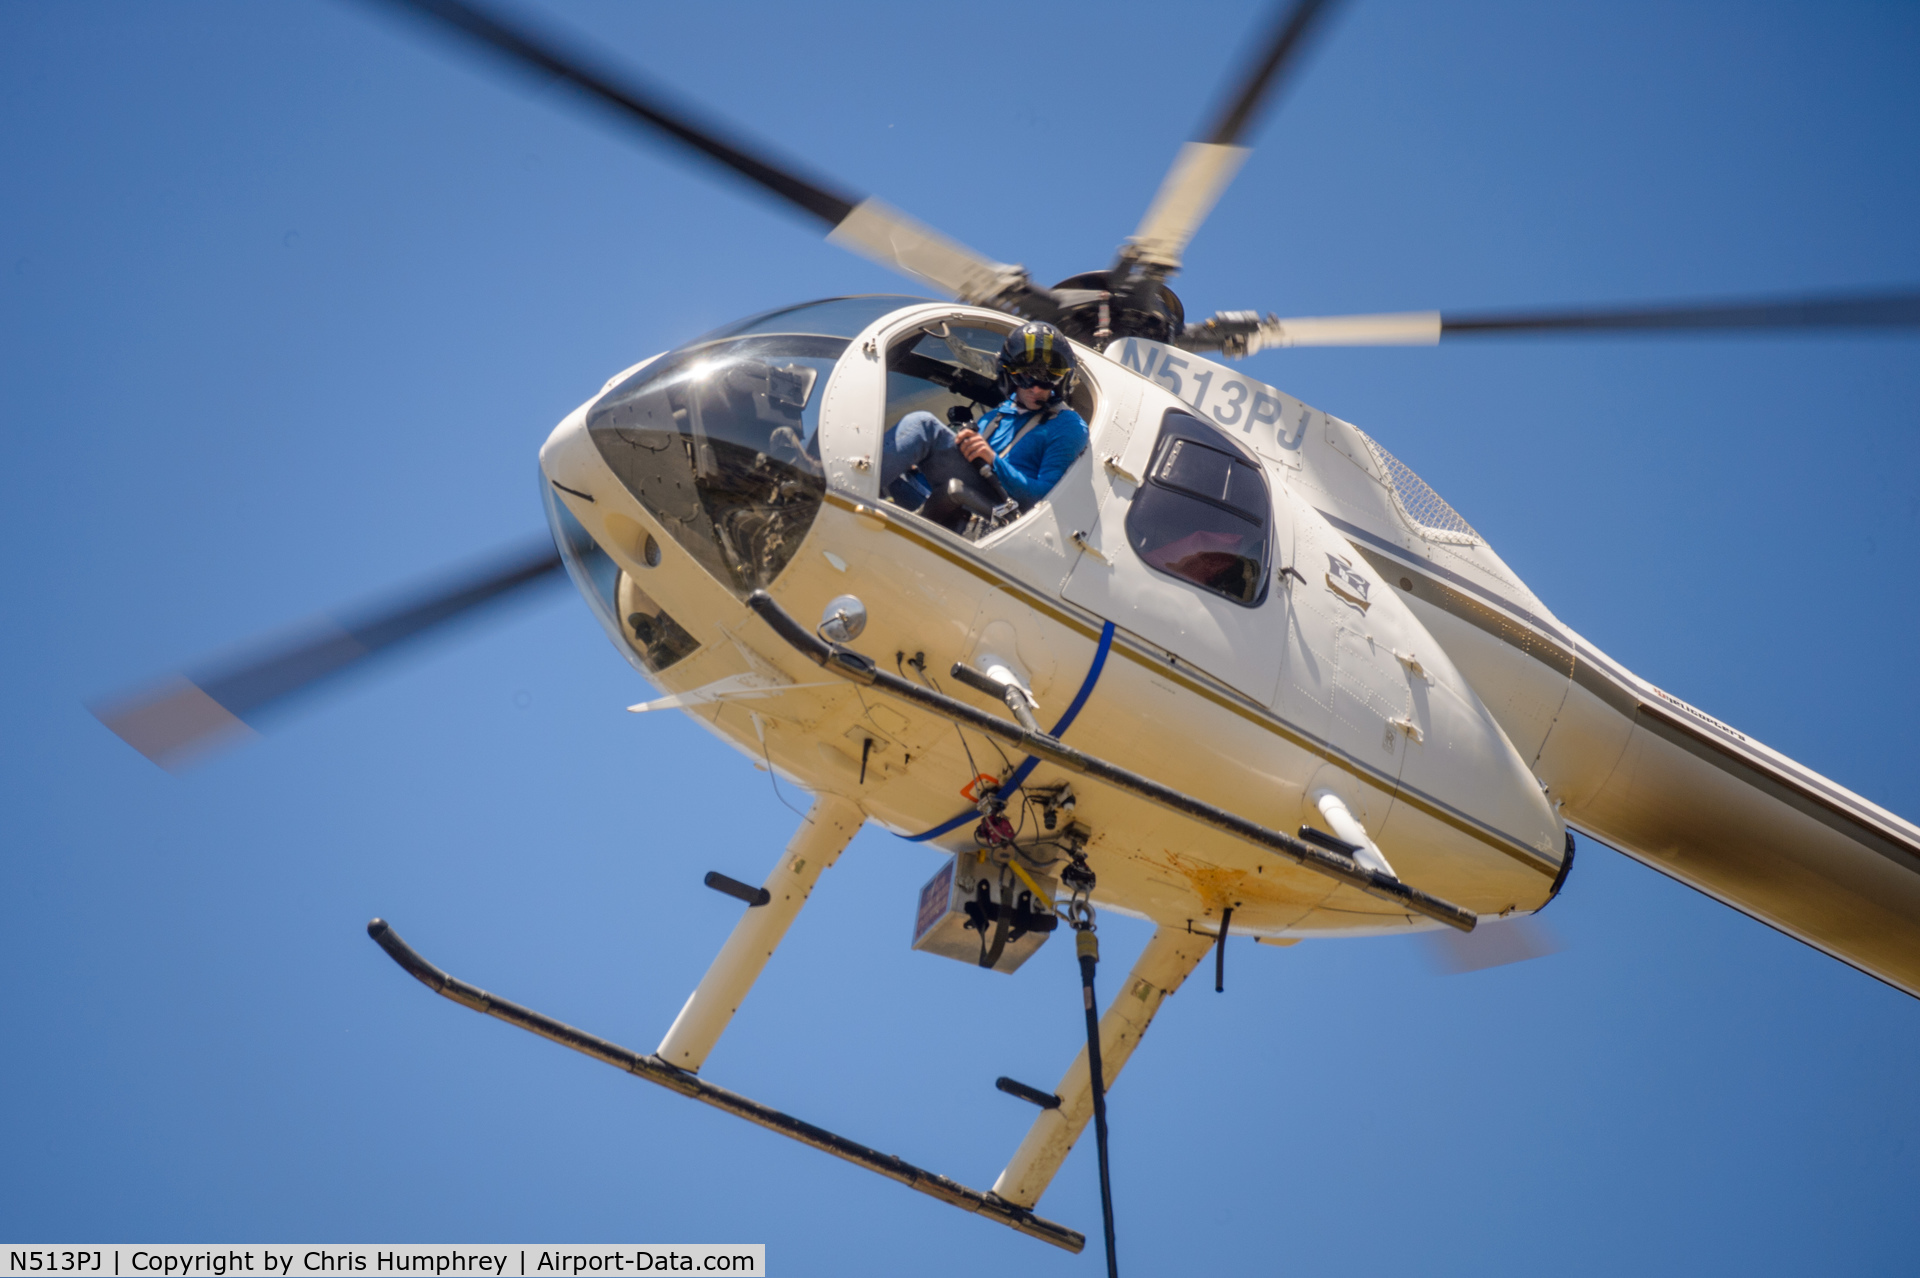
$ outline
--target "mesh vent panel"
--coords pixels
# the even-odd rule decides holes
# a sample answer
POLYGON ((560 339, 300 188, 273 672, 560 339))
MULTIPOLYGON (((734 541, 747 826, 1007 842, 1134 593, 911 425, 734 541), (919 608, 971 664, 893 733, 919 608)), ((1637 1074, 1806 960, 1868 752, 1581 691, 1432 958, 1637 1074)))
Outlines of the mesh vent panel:
POLYGON ((1483 541, 1464 518, 1418 475, 1364 432, 1360 432, 1381 466, 1402 512, 1416 530, 1433 540, 1461 543, 1478 543, 1483 541))

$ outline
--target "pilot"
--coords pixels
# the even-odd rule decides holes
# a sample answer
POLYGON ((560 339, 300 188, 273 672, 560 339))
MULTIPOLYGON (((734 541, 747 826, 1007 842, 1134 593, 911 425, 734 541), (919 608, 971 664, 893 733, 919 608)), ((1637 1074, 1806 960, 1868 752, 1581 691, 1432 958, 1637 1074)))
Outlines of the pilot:
POLYGON ((926 488, 940 489, 951 475, 970 482, 986 468, 1023 511, 1043 500, 1089 442, 1086 422, 1066 404, 1078 369, 1068 339, 1051 324, 1031 321, 1010 333, 998 357, 999 391, 1008 397, 975 425, 957 431, 928 412, 909 413, 887 434, 882 452, 881 489, 907 508, 920 508, 927 494, 910 473, 919 469, 926 488))

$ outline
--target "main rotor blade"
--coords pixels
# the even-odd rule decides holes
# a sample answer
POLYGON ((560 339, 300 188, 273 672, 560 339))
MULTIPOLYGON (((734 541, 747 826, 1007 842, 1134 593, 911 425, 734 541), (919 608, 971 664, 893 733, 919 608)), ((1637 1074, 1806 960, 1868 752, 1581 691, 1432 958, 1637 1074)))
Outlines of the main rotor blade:
POLYGON ((413 590, 401 600, 343 624, 327 620, 307 626, 299 635, 209 672, 174 677, 89 708, 110 730, 162 767, 174 772, 218 747, 256 734, 258 716, 402 643, 466 617, 478 609, 533 585, 563 577, 562 561, 545 537, 472 569, 413 590))
POLYGON ((1249 134, 1261 107, 1273 97, 1282 72, 1294 65, 1318 19, 1331 8, 1334 0, 1294 0, 1290 7, 1280 10, 1261 56, 1249 65, 1247 72, 1201 141, 1185 142, 1124 252, 1135 259, 1171 271, 1179 268, 1185 248, 1251 150, 1240 141, 1249 134))
POLYGON ((1528 916, 1502 921, 1493 926, 1480 927, 1470 934, 1462 934, 1448 928, 1420 933, 1428 963, 1440 975, 1459 975, 1532 960, 1557 953, 1565 948, 1557 934, 1543 922, 1528 916))
POLYGON ((628 73, 617 73, 549 34, 460 0, 381 0, 388 5, 426 16, 483 44, 523 68, 562 79, 628 120, 658 131, 751 182, 796 209, 827 225, 829 240, 910 277, 975 303, 1008 298, 1031 309, 1051 312, 1044 291, 1031 288, 1021 268, 992 260, 876 199, 860 197, 799 175, 793 168, 724 135, 715 126, 701 123, 628 73))
POLYGON ((1920 326, 1920 291, 1898 294, 1855 295, 1554 312, 1442 315, 1442 337, 1500 333, 1585 330, 1648 331, 1773 329, 1878 328, 1920 326))
POLYGON ((1433 311, 1323 317, 1262 318, 1253 312, 1222 312, 1187 330, 1180 344, 1192 350, 1219 350, 1234 358, 1273 347, 1312 346, 1427 345, 1450 339, 1511 334, 1737 332, 1772 330, 1894 329, 1920 327, 1920 291, 1539 312, 1456 314, 1433 311))

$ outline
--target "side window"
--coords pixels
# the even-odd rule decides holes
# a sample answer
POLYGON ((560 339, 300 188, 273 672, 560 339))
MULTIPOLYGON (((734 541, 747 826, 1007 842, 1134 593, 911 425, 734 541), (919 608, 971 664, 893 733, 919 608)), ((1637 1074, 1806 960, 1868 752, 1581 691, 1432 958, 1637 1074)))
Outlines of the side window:
POLYGON ((1130 544, 1147 565, 1249 607, 1264 600, 1268 571, 1271 496, 1262 469, 1204 423, 1184 413, 1169 412, 1145 482, 1134 496, 1124 523, 1130 544))

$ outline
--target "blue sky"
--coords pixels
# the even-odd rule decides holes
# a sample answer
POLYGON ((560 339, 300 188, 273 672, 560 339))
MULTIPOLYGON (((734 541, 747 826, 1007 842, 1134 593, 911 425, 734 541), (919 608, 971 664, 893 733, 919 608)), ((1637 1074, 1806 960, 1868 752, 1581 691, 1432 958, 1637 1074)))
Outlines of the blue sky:
MULTIPOLYGON (((344 688, 253 748, 176 779, 133 754, 86 714, 81 702, 540 531, 534 452, 553 423, 626 364, 734 317, 803 298, 901 287, 768 205, 581 107, 364 4, 292 0, 271 5, 0 4, 0 329, 7 730, 0 737, 0 1235, 8 1239, 764 1241, 782 1273, 1098 1273, 1097 1248, 1073 1259, 429 997, 363 937, 375 913, 456 974, 639 1049, 655 1044, 737 914, 700 875, 762 876, 794 821, 765 780, 688 722, 622 714, 645 690, 565 590, 344 688)), ((1530 964, 1441 978, 1412 940, 1232 948, 1226 996, 1197 983, 1169 1004, 1113 1097, 1122 1262, 1132 1274, 1195 1265, 1307 1273, 1904 1273, 1920 1151, 1920 1004, 1589 842, 1550 923, 1566 949, 1530 964)), ((1574 304, 1910 285, 1920 280, 1920 12, 1904 4, 1353 3, 1258 135, 1259 149, 1191 252, 1180 286, 1191 313, 1238 306, 1292 313, 1574 304)), ((1444 494, 1569 625, 1656 683, 1905 816, 1918 816, 1920 338, 1831 337, 1493 342, 1428 350, 1269 352, 1247 370, 1368 429, 1444 494)), ((1254 5, 551 4, 552 20, 817 169, 1051 279, 1105 264, 1264 14, 1254 5)), ((907 951, 910 908, 935 854, 869 831, 830 874, 706 1070, 716 1081, 967 1182, 988 1186, 1032 1113, 990 1087, 1001 1072, 1050 1086, 1080 1033, 1070 951, 1052 946, 1011 979, 907 951)), ((1090 1148, 1042 1201, 1046 1215, 1098 1234, 1090 1148)), ((1105 931, 1111 981, 1146 937, 1120 920, 1105 931)))

